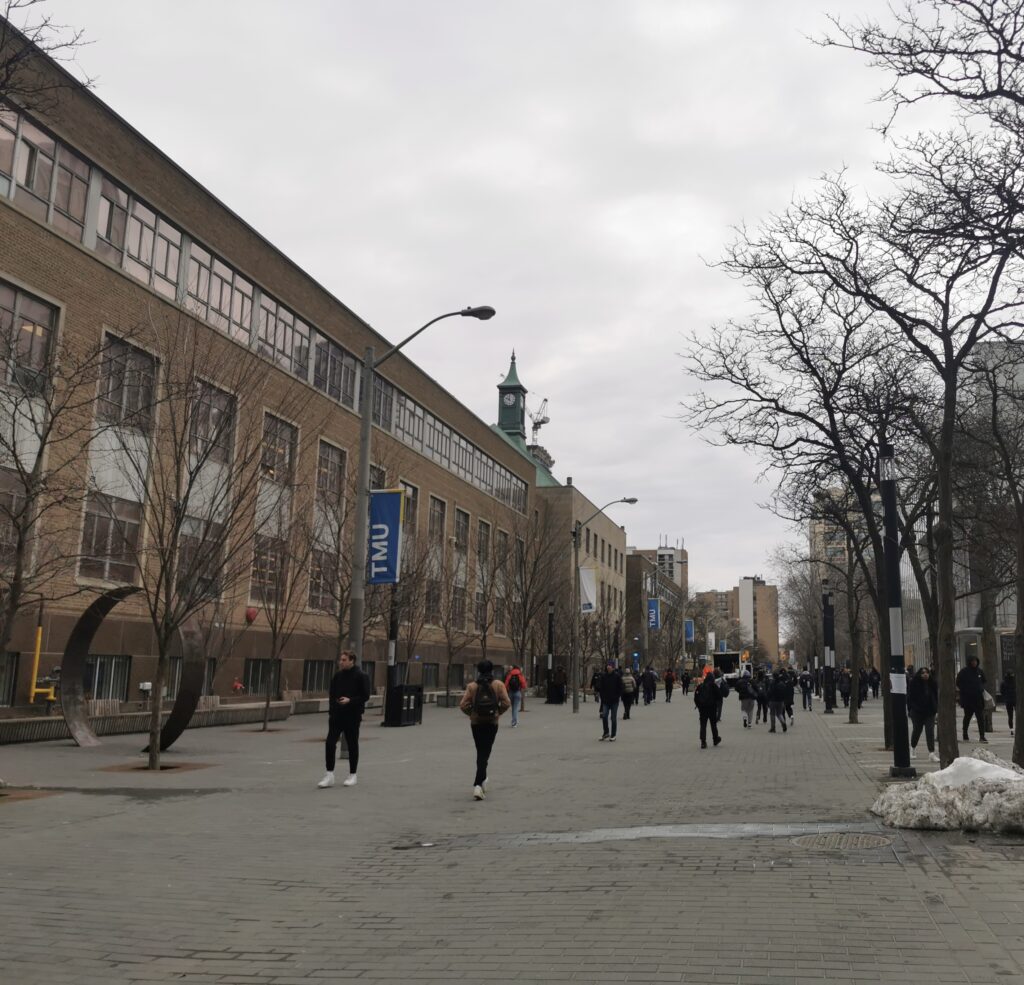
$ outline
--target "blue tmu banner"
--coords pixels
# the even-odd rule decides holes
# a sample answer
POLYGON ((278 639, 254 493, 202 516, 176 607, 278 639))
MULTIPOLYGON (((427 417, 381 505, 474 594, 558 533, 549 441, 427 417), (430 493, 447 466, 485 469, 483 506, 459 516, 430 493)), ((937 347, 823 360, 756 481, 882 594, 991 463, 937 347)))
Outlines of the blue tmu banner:
POLYGON ((648 599, 648 629, 659 630, 661 627, 660 612, 660 599, 648 599))
POLYGON ((401 490, 373 490, 370 495, 370 515, 369 550, 367 584, 393 584, 399 581, 401 556, 401 527, 404 495, 401 490))
POLYGON ((694 620, 690 619, 685 619, 685 642, 690 643, 695 642, 694 620))

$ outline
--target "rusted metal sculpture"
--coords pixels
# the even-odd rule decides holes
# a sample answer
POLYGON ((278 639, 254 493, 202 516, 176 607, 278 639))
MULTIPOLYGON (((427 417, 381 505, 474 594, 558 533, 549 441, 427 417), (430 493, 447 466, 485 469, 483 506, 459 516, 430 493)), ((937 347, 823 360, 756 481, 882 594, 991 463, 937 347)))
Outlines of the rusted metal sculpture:
MULTIPOLYGON (((80 747, 93 747, 101 744, 91 727, 87 716, 84 686, 85 667, 93 638, 105 618, 116 605, 139 591, 138 587, 128 586, 108 591, 97 598, 82 614, 71 633, 64 651, 61 676, 61 701, 63 714, 73 738, 80 747)), ((205 662, 198 628, 191 619, 179 632, 183 662, 178 692, 173 706, 160 732, 160 750, 168 749, 187 727, 198 705, 205 679, 205 662)), ((158 695, 151 695, 151 700, 160 700, 158 695)))

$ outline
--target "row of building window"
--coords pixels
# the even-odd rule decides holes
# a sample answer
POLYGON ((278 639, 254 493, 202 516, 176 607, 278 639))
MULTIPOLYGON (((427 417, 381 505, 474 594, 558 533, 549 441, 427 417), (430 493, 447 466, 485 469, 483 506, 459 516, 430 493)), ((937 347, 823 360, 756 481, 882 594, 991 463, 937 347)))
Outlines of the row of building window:
MULTIPOLYGON (((164 296, 354 411, 361 368, 354 356, 172 223, 110 177, 45 132, 22 113, 0 106, 0 197, 11 198, 39 220, 51 224, 164 296)), ((376 375, 372 404, 374 423, 406 444, 520 513, 526 512, 527 484, 386 380, 376 375)))
POLYGON ((596 532, 592 535, 589 526, 585 531, 585 553, 599 559, 601 564, 606 564, 619 574, 623 573, 624 563, 624 555, 611 545, 606 543, 605 539, 598 536, 596 532))

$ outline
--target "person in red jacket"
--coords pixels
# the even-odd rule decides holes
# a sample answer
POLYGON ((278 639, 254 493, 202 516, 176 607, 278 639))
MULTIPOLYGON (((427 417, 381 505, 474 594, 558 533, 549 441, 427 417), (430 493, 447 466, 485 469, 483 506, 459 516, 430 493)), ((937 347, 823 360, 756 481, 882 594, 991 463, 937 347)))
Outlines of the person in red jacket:
POLYGON ((505 679, 505 687, 511 701, 512 718, 511 725, 512 729, 518 727, 518 714, 522 707, 527 685, 526 677, 518 665, 513 665, 505 679))

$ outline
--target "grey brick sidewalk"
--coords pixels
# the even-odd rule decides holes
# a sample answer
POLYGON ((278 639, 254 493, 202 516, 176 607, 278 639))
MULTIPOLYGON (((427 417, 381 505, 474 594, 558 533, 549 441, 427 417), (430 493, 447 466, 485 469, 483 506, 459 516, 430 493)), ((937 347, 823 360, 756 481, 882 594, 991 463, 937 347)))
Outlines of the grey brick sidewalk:
POLYGON ((486 802, 471 801, 473 754, 467 722, 456 710, 428 708, 421 728, 386 730, 366 720, 359 786, 320 791, 322 718, 295 717, 267 736, 246 727, 188 732, 166 761, 210 764, 207 768, 154 775, 100 769, 138 759, 138 737, 112 738, 93 751, 55 743, 0 749, 0 775, 13 785, 57 788, 58 795, 0 805, 0 973, 5 984, 172 982, 279 985, 364 979, 381 982, 699 982, 703 983, 1008 982, 1024 980, 1024 848, 1010 840, 883 831, 866 812, 884 772, 877 702, 865 709, 865 725, 847 726, 843 717, 801 713, 787 736, 740 728, 736 699, 727 701, 722 747, 701 751, 694 708, 678 697, 635 712, 614 745, 600 742, 596 707, 588 702, 579 715, 532 701, 519 729, 501 728, 486 802), (877 848, 841 851, 803 847, 793 838, 818 831, 885 834, 893 843, 877 848))

